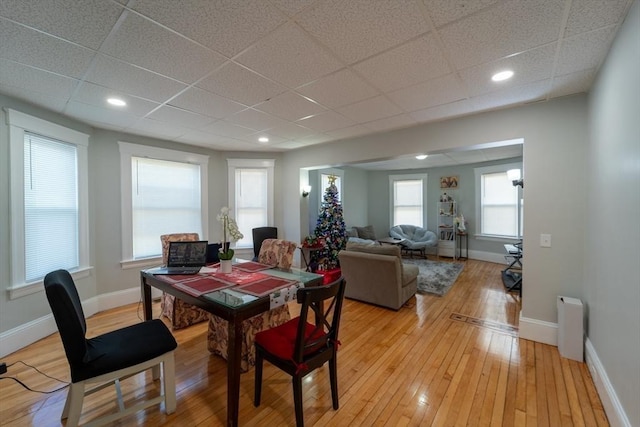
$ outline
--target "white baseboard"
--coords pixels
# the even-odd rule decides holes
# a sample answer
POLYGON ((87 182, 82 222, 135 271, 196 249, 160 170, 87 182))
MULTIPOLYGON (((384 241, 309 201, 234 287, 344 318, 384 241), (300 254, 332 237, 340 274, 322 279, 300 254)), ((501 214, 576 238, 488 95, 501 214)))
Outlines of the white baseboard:
MULTIPOLYGON (((52 334, 57 332, 57 328, 52 313, 4 332, 0 334, 0 357, 3 357, 52 334)), ((89 317, 101 311, 140 301, 141 295, 139 287, 129 289, 110 293, 91 298, 82 302, 83 309, 85 317, 89 317)))
POLYGON ((631 427, 631 424, 622 406, 602 364, 600 361, 591 341, 587 338, 585 344, 585 352, 586 362, 609 421, 611 427, 631 427))
POLYGON ((503 253, 498 253, 470 250, 469 253, 469 258, 471 259, 501 264, 507 265, 505 258, 503 253))
POLYGON ((556 323, 548 322, 536 319, 528 318, 522 316, 520 312, 519 325, 519 337, 521 338, 556 346, 557 346, 557 341, 558 327, 556 323))

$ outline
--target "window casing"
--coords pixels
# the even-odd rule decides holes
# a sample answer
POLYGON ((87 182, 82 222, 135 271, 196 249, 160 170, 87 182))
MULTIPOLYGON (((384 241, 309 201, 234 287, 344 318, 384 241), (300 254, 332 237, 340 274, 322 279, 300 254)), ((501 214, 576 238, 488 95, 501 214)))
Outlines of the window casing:
POLYGON ((423 227, 427 224, 427 207, 425 202, 427 194, 427 174, 418 174, 416 175, 392 175, 389 177, 390 183, 390 215, 391 221, 390 226, 404 224, 408 224, 423 227))
POLYGON ((275 161, 271 159, 227 159, 228 164, 229 206, 231 210, 231 216, 236 220, 239 230, 245 237, 231 245, 236 248, 249 248, 253 247, 252 228, 273 225, 274 165, 275 161))
POLYGON ((208 240, 208 200, 207 196, 208 168, 208 156, 127 143, 119 142, 121 158, 122 221, 123 227, 122 242, 123 266, 135 267, 141 264, 135 261, 155 261, 161 254, 160 234, 197 232, 202 240, 208 240))
POLYGON ((88 276, 89 264, 88 205, 88 135, 11 109, 5 109, 9 128, 11 176, 11 285, 8 290, 10 299, 42 291, 42 279, 50 271, 61 268, 68 269, 76 279, 88 276))
POLYGON ((512 182, 507 177, 507 171, 511 169, 521 169, 522 165, 518 163, 513 163, 479 168, 475 168, 476 182, 476 216, 478 220, 477 230, 479 236, 513 239, 519 239, 522 234, 522 211, 523 202, 520 187, 513 186, 512 182))
POLYGON ((324 169, 319 174, 319 206, 321 206, 324 200, 324 195, 326 194, 326 190, 329 186, 329 176, 336 176, 334 183, 338 191, 338 201, 342 202, 343 194, 343 179, 344 171, 340 169, 324 169))

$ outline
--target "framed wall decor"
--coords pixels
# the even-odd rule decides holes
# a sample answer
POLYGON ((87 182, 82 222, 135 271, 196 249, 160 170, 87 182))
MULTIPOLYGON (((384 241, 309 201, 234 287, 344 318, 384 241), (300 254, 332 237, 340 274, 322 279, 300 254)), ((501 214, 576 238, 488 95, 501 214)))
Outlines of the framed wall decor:
POLYGON ((459 176, 447 176, 445 177, 441 177, 440 180, 440 188, 445 189, 454 189, 458 188, 459 182, 459 176))

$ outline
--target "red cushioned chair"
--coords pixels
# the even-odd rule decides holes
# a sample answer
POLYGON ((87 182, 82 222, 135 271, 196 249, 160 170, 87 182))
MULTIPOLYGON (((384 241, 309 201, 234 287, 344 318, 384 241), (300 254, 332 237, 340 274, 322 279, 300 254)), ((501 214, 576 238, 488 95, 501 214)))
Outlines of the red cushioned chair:
POLYGON ((259 332, 255 338, 256 357, 255 374, 255 387, 254 406, 260 406, 262 381, 263 361, 265 359, 292 376, 296 421, 297 427, 302 427, 304 423, 302 400, 302 378, 328 361, 333 408, 337 410, 339 406, 337 384, 337 363, 338 333, 346 283, 342 277, 329 285, 299 289, 297 293, 297 302, 302 304, 300 316, 274 328, 259 332), (315 325, 308 322, 310 309, 315 317, 315 325))

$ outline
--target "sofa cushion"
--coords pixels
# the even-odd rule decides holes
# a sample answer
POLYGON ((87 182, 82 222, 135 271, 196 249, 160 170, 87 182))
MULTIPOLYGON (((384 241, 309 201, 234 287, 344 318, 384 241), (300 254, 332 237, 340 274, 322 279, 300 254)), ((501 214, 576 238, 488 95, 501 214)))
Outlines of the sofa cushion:
POLYGON ((374 242, 370 243, 361 243, 350 239, 347 243, 346 250, 351 251, 361 252, 382 255, 396 256, 399 257, 401 256, 401 251, 399 246, 393 245, 381 245, 374 242))
POLYGON ((372 225, 368 225, 364 227, 354 227, 358 233, 358 237, 364 239, 376 240, 375 230, 374 229, 372 225))
POLYGON ((377 241, 372 240, 364 239, 357 237, 349 237, 347 243, 348 245, 350 241, 353 245, 353 243, 356 243, 364 245, 378 245, 377 241))

